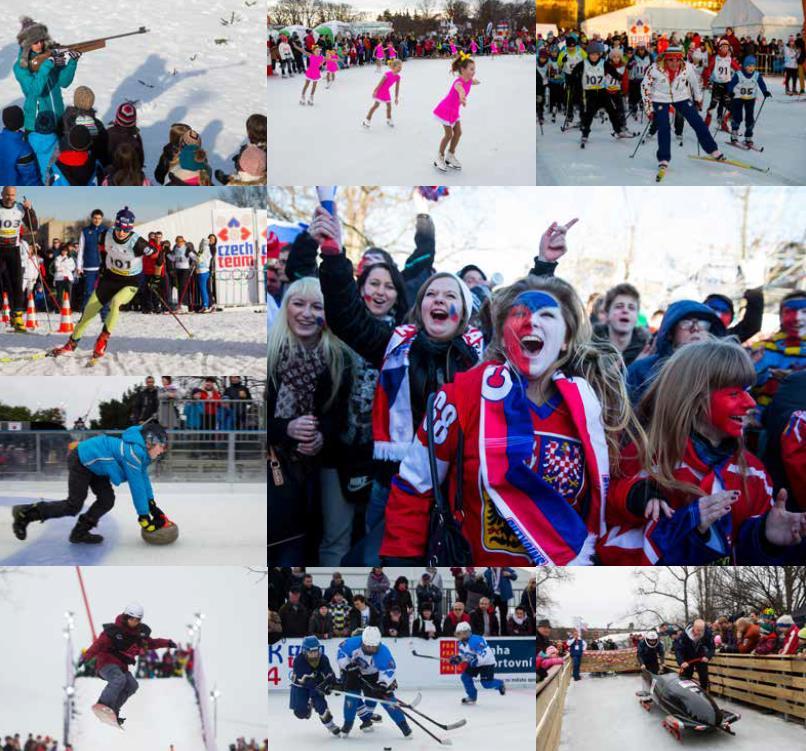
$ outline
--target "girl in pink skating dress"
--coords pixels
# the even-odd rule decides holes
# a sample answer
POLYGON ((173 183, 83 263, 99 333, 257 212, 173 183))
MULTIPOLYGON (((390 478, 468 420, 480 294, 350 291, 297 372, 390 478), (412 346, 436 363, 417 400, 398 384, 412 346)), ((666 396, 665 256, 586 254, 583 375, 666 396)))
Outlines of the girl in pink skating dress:
POLYGON ((392 114, 391 89, 394 84, 395 89, 394 104, 398 105, 402 65, 402 61, 395 59, 389 63, 389 70, 387 70, 373 91, 373 96, 374 102, 369 110, 365 119, 362 123, 363 127, 369 129, 372 116, 382 102, 386 104, 387 120, 387 125, 393 128, 392 114))
POLYGON ((437 105, 433 113, 443 126, 444 134, 439 146, 439 153, 433 164, 444 173, 450 167, 456 169, 461 169, 461 164, 455 155, 455 151, 462 134, 460 119, 460 107, 465 105, 472 86, 481 83, 474 78, 475 70, 475 62, 468 56, 462 55, 452 62, 451 71, 457 75, 448 93, 437 105), (446 155, 446 146, 448 150, 446 155))
POLYGON ((497 43, 493 40, 491 43, 490 47, 491 55, 495 56, 499 54, 499 49, 497 43))
POLYGON ((383 44, 382 42, 379 42, 374 49, 373 54, 377 70, 380 70, 382 66, 385 61, 385 56, 383 44))
POLYGON ((478 46, 475 40, 471 40, 470 47, 471 55, 475 55, 476 54, 478 50, 478 46))
POLYGON ((338 53, 333 49, 328 49, 325 54, 326 86, 328 89, 335 81, 335 74, 339 71, 338 62, 338 53))
POLYGON ((305 83, 301 93, 300 104, 305 105, 305 95, 309 85, 312 83, 311 91, 307 104, 312 106, 314 104, 313 99, 318 82, 321 78, 320 69, 326 58, 321 55, 321 48, 317 45, 313 47, 311 52, 303 52, 308 58, 308 66, 305 72, 305 83))

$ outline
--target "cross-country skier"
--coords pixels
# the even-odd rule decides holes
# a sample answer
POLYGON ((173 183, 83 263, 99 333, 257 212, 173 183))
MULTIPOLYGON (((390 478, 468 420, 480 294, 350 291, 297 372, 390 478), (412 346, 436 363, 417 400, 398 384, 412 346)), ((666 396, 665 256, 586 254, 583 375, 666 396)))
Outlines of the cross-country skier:
POLYGON ((334 735, 339 735, 341 731, 333 720, 333 716, 328 707, 325 696, 329 688, 335 681, 335 675, 327 656, 323 654, 322 646, 316 636, 309 635, 303 639, 300 650, 293 663, 289 705, 295 716, 301 719, 309 719, 314 708, 323 725, 334 735))
POLYGON ((744 140, 744 147, 751 150, 754 144, 752 139, 755 122, 755 112, 756 90, 759 89, 765 99, 772 96, 760 72, 756 70, 756 57, 748 54, 743 61, 742 69, 735 72, 727 88, 728 94, 732 96, 730 107, 732 118, 730 142, 734 144, 738 143, 738 131, 743 119, 745 123, 744 140))
POLYGON ((538 124, 542 125, 544 121, 544 116, 546 95, 548 88, 548 51, 544 45, 538 50, 536 69, 537 91, 537 99, 536 103, 538 124))
POLYGON ((125 703, 138 689, 138 684, 135 678, 128 670, 128 665, 134 665, 141 649, 176 648, 176 643, 171 639, 151 638, 151 628, 142 622, 144 607, 136 602, 128 605, 113 623, 104 624, 102 632, 82 656, 81 662, 86 663, 95 658, 95 671, 107 684, 92 710, 103 721, 111 721, 110 712, 114 714, 118 726, 122 727, 125 719, 120 716, 120 710, 125 703))
POLYGON ((576 66, 586 58, 586 53, 578 47, 576 37, 572 34, 566 37, 566 48, 558 55, 558 65, 565 78, 566 110, 564 129, 570 126, 573 120, 574 108, 582 109, 581 91, 573 87, 570 80, 572 73, 576 66))
POLYGON ((641 100, 641 84, 653 60, 646 47, 643 43, 639 43, 636 47, 633 55, 630 59, 627 65, 629 83, 628 87, 629 91, 629 113, 633 118, 637 119, 641 100))
POLYGON ((563 72, 559 63, 559 49, 556 44, 552 44, 549 53, 549 58, 547 71, 548 75, 549 103, 549 110, 551 115, 552 123, 556 123, 556 116, 557 112, 562 112, 565 105, 565 81, 563 72))
MULTIPOLYGON (((13 313, 12 324, 16 332, 25 333, 26 329, 23 317, 24 306, 23 291, 23 267, 20 261, 21 234, 24 228, 33 231, 38 230, 38 223, 30 201, 26 200, 21 204, 16 201, 17 193, 15 186, 4 186, 0 200, 0 276, 4 271, 10 287, 8 292, 13 313)), ((34 252, 31 248, 28 253, 36 261, 34 252)))
POLYGON ((129 427, 119 438, 108 435, 97 436, 81 442, 68 452, 68 496, 66 500, 12 506, 14 535, 21 540, 26 540, 28 524, 35 521, 43 522, 47 519, 79 515, 90 488, 97 499, 80 515, 69 537, 70 542, 96 544, 103 542, 103 536, 91 532, 102 516, 114 507, 115 496, 112 486, 128 483, 140 526, 149 533, 166 525, 166 517, 154 500, 154 494, 148 475, 148 467, 167 450, 168 436, 164 428, 155 421, 143 425, 129 427))
POLYGON ((712 93, 704 125, 710 127, 712 115, 712 110, 716 107, 718 120, 721 121, 721 130, 728 131, 727 120, 729 115, 730 103, 730 96, 727 87, 732 78, 734 72, 740 69, 737 61, 731 57, 731 46, 727 39, 721 39, 718 44, 717 53, 711 60, 702 75, 702 85, 707 87, 710 81, 712 93))
POLYGON ((461 622, 456 627, 455 634, 458 641, 459 654, 449 657, 449 664, 457 666, 464 662, 467 666, 461 674, 460 679, 465 689, 467 695, 461 699, 463 704, 475 704, 478 693, 474 683, 474 678, 479 677, 482 687, 486 689, 495 689, 503 696, 506 692, 504 681, 494 678, 494 672, 496 661, 493 653, 483 636, 472 634, 470 624, 466 622, 461 622))
POLYGON ((105 305, 109 305, 109 311, 94 347, 93 362, 105 354, 109 338, 118 321, 121 306, 131 301, 138 292, 143 258, 155 252, 146 240, 133 231, 135 216, 127 206, 117 212, 113 231, 104 230, 98 241, 103 260, 102 272, 96 288, 84 309, 80 320, 66 344, 51 351, 51 355, 55 357, 74 351, 92 319, 96 317, 105 305))
MULTIPOLYGON (((363 711, 360 707, 361 701, 354 697, 346 697, 344 715, 344 724, 341 729, 343 736, 351 732, 357 712, 361 720, 360 730, 372 731, 372 711, 376 705, 375 699, 380 699, 386 702, 395 702, 394 690, 398 687, 395 678, 396 664, 387 646, 381 643, 381 631, 376 627, 368 625, 360 636, 352 636, 339 645, 337 661, 341 671, 341 687, 344 691, 365 696, 363 711)), ((384 702, 384 709, 406 737, 410 736, 412 732, 400 708, 384 702)))

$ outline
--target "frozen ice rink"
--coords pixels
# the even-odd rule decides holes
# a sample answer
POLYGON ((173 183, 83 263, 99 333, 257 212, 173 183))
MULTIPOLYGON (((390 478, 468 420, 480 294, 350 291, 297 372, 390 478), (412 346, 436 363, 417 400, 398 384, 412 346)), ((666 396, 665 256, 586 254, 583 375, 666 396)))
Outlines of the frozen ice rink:
MULTIPOLYGON (((117 487, 115 507, 103 517, 95 531, 105 536, 104 543, 97 545, 76 545, 69 543, 68 536, 75 522, 74 516, 30 524, 26 541, 18 541, 11 530, 11 506, 39 500, 58 500, 66 497, 67 483, 66 478, 61 482, 3 481, 0 497, 0 566, 88 565, 255 565, 265 560, 267 517, 265 483, 153 483, 157 503, 179 527, 179 539, 173 544, 161 546, 148 545, 141 538, 136 515, 127 486, 117 487)), ((92 501, 91 491, 84 508, 92 501)))
POLYGON ((385 104, 374 113, 370 131, 363 128, 361 123, 373 101, 372 92, 382 76, 372 65, 338 71, 334 85, 326 90, 324 80, 319 82, 312 107, 298 104, 305 78, 301 73, 287 80, 275 75, 268 80, 269 105, 274 125, 268 175, 273 185, 354 184, 417 184, 438 178, 449 185, 534 185, 534 100, 535 82, 534 55, 510 55, 493 59, 484 56, 476 59, 476 77, 482 84, 473 87, 460 116, 464 133, 456 151, 463 168, 442 173, 432 165, 444 130, 431 111, 448 92, 453 80, 449 60, 409 60, 403 65, 399 106, 393 106, 394 129, 386 126, 385 104))

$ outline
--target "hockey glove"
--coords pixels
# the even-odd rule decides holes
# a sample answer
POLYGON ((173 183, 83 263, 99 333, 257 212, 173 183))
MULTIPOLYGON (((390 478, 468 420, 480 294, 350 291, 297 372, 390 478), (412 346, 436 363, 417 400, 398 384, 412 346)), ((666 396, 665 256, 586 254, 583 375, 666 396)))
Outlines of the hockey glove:
POLYGON ((458 655, 452 655, 448 660, 449 664, 453 666, 457 666, 463 662, 462 657, 458 655))

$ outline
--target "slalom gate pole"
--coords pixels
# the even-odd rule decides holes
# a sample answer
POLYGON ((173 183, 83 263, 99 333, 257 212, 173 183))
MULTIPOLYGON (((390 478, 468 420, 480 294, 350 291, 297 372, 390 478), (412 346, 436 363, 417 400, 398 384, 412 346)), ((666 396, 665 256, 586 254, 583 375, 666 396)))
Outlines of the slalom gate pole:
POLYGON ((644 130, 639 138, 638 143, 632 154, 631 153, 630 158, 634 158, 638 150, 642 144, 646 136, 651 125, 652 121, 648 116, 647 119, 647 124, 644 130))
POLYGON ((76 571, 88 619, 93 640, 93 642, 97 638, 92 617, 85 586, 84 584, 80 566, 75 566, 76 571))
POLYGON ((177 316, 159 292, 155 286, 154 290, 157 296, 162 303, 168 311, 187 334, 189 338, 193 338, 193 334, 189 331, 177 316))

